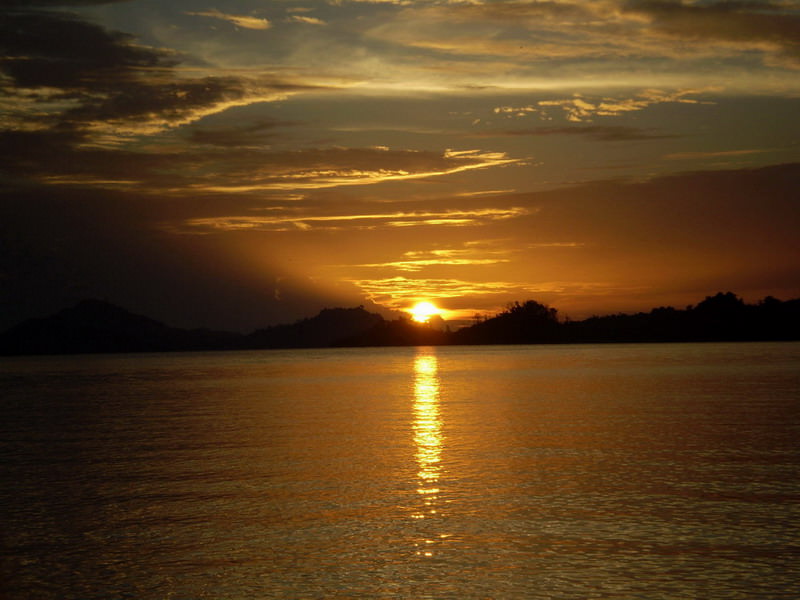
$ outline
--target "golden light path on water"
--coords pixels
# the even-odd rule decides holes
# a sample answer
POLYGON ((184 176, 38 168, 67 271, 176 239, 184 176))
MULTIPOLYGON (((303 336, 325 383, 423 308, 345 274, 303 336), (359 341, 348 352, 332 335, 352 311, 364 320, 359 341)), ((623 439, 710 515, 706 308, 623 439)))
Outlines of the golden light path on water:
MULTIPOLYGON (((443 442, 442 423, 439 408, 439 388, 438 361, 436 355, 427 349, 421 349, 415 357, 414 368, 415 375, 414 384, 414 420, 413 427, 418 469, 418 486, 417 491, 423 499, 422 505, 418 511, 412 515, 414 519, 424 519, 433 517, 438 513, 436 503, 439 492, 439 481, 441 474, 441 458, 443 442)), ((423 540, 425 547, 417 551, 417 555, 433 556, 431 545, 436 541, 432 539, 423 540)))

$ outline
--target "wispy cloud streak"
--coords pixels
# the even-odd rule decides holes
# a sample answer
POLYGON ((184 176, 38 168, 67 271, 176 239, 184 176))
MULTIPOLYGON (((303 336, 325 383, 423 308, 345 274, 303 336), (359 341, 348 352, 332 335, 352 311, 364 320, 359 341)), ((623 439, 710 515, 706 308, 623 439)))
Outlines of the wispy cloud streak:
POLYGON ((427 225, 461 226, 466 225, 478 225, 482 223, 519 217, 530 213, 527 209, 515 207, 506 209, 500 208, 489 208, 470 210, 414 211, 403 211, 384 213, 325 215, 308 214, 304 215, 266 217, 254 216, 232 216, 201 218, 187 220, 186 225, 191 228, 197 228, 228 231, 237 230, 283 231, 292 230, 305 230, 325 228, 338 229, 345 227, 361 228, 422 226, 427 225))
POLYGON ((255 30, 265 30, 270 28, 271 24, 268 19, 250 16, 242 15, 225 14, 217 10, 210 10, 199 12, 186 12, 185 14, 192 16, 196 16, 212 18, 225 21, 239 27, 255 30))
POLYGON ((544 120, 550 120, 552 109, 562 110, 568 121, 575 122, 590 122, 595 116, 605 117, 618 116, 624 113, 640 111, 654 105, 666 103, 698 104, 711 102, 689 97, 711 91, 716 88, 710 88, 703 90, 679 90, 671 92, 657 89, 648 89, 640 91, 634 97, 620 98, 609 97, 595 98, 589 97, 583 94, 575 94, 572 98, 552 100, 542 100, 526 106, 501 106, 494 108, 494 114, 511 118, 520 118, 535 114, 544 120))

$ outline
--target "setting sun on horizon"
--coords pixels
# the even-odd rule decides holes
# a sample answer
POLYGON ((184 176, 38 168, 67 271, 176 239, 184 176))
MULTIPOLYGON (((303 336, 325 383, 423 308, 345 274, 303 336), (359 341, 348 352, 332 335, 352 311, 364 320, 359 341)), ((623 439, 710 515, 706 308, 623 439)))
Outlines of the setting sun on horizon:
POLYGON ((413 320, 420 323, 427 323, 430 319, 432 317, 436 315, 441 315, 441 310, 432 303, 428 301, 417 302, 409 311, 413 320))

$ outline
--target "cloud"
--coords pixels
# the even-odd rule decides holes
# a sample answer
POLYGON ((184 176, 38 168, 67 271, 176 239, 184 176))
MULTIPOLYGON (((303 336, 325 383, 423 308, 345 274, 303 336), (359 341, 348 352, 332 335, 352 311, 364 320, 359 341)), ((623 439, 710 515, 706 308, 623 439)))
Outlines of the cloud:
POLYGON ((699 104, 710 104, 710 102, 689 97, 712 91, 718 91, 717 88, 687 89, 670 91, 655 89, 645 89, 628 98, 594 97, 576 93, 570 98, 565 99, 543 100, 522 107, 508 106, 500 106, 493 109, 494 114, 514 118, 520 118, 538 114, 542 120, 551 120, 550 108, 561 109, 569 122, 590 122, 596 116, 607 117, 618 116, 624 113, 640 111, 654 105, 666 103, 699 104))
POLYGON ((341 214, 328 215, 322 214, 296 214, 273 216, 244 215, 190 219, 184 224, 190 229, 228 231, 255 230, 260 231, 281 231, 321 229, 333 230, 348 229, 373 229, 379 227, 406 227, 430 225, 443 226, 474 226, 489 222, 514 218, 528 214, 528 210, 517 207, 510 208, 487 208, 467 210, 437 210, 399 211, 385 213, 341 214))
MULTIPOLYGON (((502 166, 521 162, 502 153, 484 152, 475 150, 435 152, 384 149, 379 148, 332 148, 301 150, 285 152, 240 153, 239 160, 223 171, 219 170, 206 174, 200 165, 191 172, 192 182, 186 181, 186 192, 247 193, 275 190, 319 189, 342 186, 360 186, 392 181, 403 181, 450 175, 466 171, 502 166)), ((228 167, 224 159, 221 164, 228 167)))
POLYGON ((625 42, 625 37, 617 40, 607 35, 603 27, 604 16, 590 3, 500 1, 490 2, 413 3, 399 11, 394 19, 377 25, 369 31, 369 36, 414 48, 430 50, 452 57, 463 57, 469 60, 492 57, 500 58, 507 63, 585 56, 591 53, 620 53, 612 48, 625 42))
POLYGON ((299 15, 294 15, 286 19, 290 22, 305 24, 322 26, 327 24, 326 22, 318 18, 299 15))
POLYGON ((510 262, 509 255, 515 252, 508 248, 493 247, 485 243, 477 242, 471 242, 460 248, 444 248, 422 251, 406 251, 402 260, 384 262, 380 263, 368 263, 352 265, 348 265, 349 268, 391 269, 403 272, 417 272, 430 267, 476 266, 493 265, 510 262))
POLYGON ((91 147, 83 143, 89 133, 68 128, 32 131, 0 131, 0 169, 15 177, 65 185, 128 186, 142 193, 165 195, 230 194, 258 194, 270 191, 297 191, 426 179, 453 175, 468 171, 495 168, 521 162, 502 153, 481 150, 431 151, 393 150, 385 147, 357 148, 332 147, 291 150, 272 150, 267 142, 275 136, 275 128, 296 123, 262 119, 246 125, 191 128, 186 135, 142 148, 110 146, 98 147, 97 139, 91 147))
POLYGON ((8 89, 12 84, 24 89, 33 90, 38 88, 102 93, 135 80, 147 70, 168 69, 176 64, 175 57, 167 52, 134 44, 132 37, 126 34, 108 31, 65 13, 33 11, 13 11, 0 23, 1 43, 3 48, 2 69, 10 81, 4 84, 8 89))
MULTIPOLYGON (((38 10, 12 10, 0 23, 0 168, 11 182, 27 178, 52 185, 109 188, 136 188, 143 192, 190 193, 216 186, 233 191, 237 188, 256 189, 273 186, 291 188, 291 181, 307 186, 335 185, 338 180, 369 182, 393 175, 408 175, 412 171, 400 165, 398 172, 354 166, 347 160, 329 162, 315 152, 252 155, 253 145, 262 151, 274 128, 293 124, 263 119, 243 126, 197 128, 188 132, 189 146, 174 139, 166 144, 154 135, 194 122, 211 114, 259 101, 272 101, 310 87, 267 75, 249 78, 236 75, 193 78, 180 70, 176 53, 139 44, 131 35, 107 30, 70 14, 38 10), (266 171, 283 163, 273 178, 266 171), (300 166, 298 157, 311 157, 311 162, 300 166), (135 143, 144 137, 150 137, 149 146, 135 143), (231 159, 235 156, 243 160, 239 166, 231 159)), ((477 160, 448 161, 450 169, 481 167, 477 160)))
POLYGON ((83 144, 94 143, 101 145, 123 142, 132 136, 147 135, 189 123, 234 106, 282 98, 293 91, 306 88, 281 79, 267 77, 211 76, 192 78, 176 71, 179 62, 176 54, 170 51, 138 44, 131 35, 107 30, 66 13, 32 10, 13 10, 0 22, 0 74, 0 90, 3 94, 4 115, 0 124, 3 129, 20 131, 74 131, 81 135, 83 144))
POLYGON ((385 49, 390 46, 392 61, 386 66, 411 86, 516 89, 590 89, 605 82, 616 87, 663 85, 665 80, 676 86, 695 86, 712 80, 751 94, 756 89, 786 90, 797 86, 770 78, 764 68, 779 70, 796 68, 800 36, 795 2, 627 2, 623 0, 605 0, 593 2, 528 2, 526 1, 419 2, 384 12, 379 20, 365 22, 364 37, 385 49), (412 62, 425 67, 426 74, 413 67, 412 62))
POLYGON ((473 281, 450 278, 426 278, 412 279, 402 276, 389 278, 363 279, 352 279, 348 280, 362 290, 371 302, 397 310, 401 310, 416 300, 442 300, 469 297, 473 298, 489 296, 516 297, 524 296, 527 290, 525 284, 503 281, 473 281))
POLYGON ((661 1, 630 1, 623 4, 625 13, 641 15, 647 18, 652 29, 667 36, 697 43, 715 41, 726 42, 740 51, 757 50, 768 54, 778 54, 795 67, 800 67, 800 16, 797 12, 797 2, 766 1, 748 2, 738 1, 701 4, 661 1))
MULTIPOLYGON (((362 289, 372 301, 399 310, 411 302, 422 299, 436 300, 439 306, 448 310, 448 318, 469 319, 476 312, 498 312, 507 300, 562 293, 568 290, 597 290, 605 285, 594 282, 558 282, 537 280, 533 283, 525 272, 535 270, 534 265, 546 256, 540 251, 571 251, 583 248, 584 244, 576 242, 528 242, 516 237, 471 240, 447 245, 434 241, 429 249, 404 251, 401 259, 378 262, 335 265, 330 267, 362 289), (518 279, 520 264, 529 264, 523 271, 523 279, 518 279), (497 277, 500 273, 512 279, 498 281, 497 277), (397 274, 387 278, 387 271, 397 274), (352 278, 354 273, 362 272, 356 278, 352 278), (459 277, 449 276, 456 271, 459 277), (421 277, 413 276, 424 273, 421 277)), ((509 221, 494 223, 495 229, 508 230, 509 221)), ((529 207, 521 217, 534 215, 538 210, 529 207)), ((521 227, 530 228, 530 221, 520 222, 521 227)))
POLYGON ((270 28, 271 24, 268 19, 250 16, 226 14, 215 9, 213 10, 198 12, 186 12, 185 14, 192 16, 199 16, 217 19, 229 22, 236 26, 253 30, 265 30, 270 28))

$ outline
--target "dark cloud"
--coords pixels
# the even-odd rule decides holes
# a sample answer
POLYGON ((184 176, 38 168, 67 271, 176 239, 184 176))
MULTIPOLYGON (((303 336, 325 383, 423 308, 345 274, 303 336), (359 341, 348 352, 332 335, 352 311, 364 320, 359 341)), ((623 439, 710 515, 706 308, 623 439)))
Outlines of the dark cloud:
POLYGON ((127 135, 145 134, 194 121, 207 114, 253 99, 267 99, 274 95, 308 87, 265 75, 256 80, 232 76, 192 78, 179 75, 176 70, 181 58, 171 51, 141 45, 130 35, 105 29, 69 13, 26 8, 8 10, 0 21, 0 91, 16 101, 17 108, 10 110, 3 124, 6 129, 29 130, 73 131, 122 139, 127 135))
POLYGON ((100 148, 76 146, 85 136, 72 130, 18 131, 0 131, 0 170, 10 182, 22 179, 59 184, 130 188, 142 193, 196 196, 205 192, 236 192, 320 188, 344 185, 377 183, 386 179, 434 176, 498 163, 498 159, 471 153, 454 155, 429 151, 393 150, 374 148, 315 148, 300 150, 275 151, 254 146, 249 135, 270 130, 270 125, 257 126, 195 134, 189 139, 206 144, 185 146, 161 151, 150 149, 139 151, 120 148, 100 148))
POLYGON ((659 0, 627 2, 626 11, 648 15, 652 20, 652 27, 660 32, 679 37, 696 40, 706 39, 744 43, 767 43, 777 46, 783 55, 795 61, 800 60, 800 15, 787 11, 785 3, 775 2, 722 2, 710 4, 687 4, 659 0))
POLYGON ((274 130, 281 127, 298 125, 294 122, 285 122, 260 120, 247 125, 231 127, 201 128, 193 127, 188 133, 187 138, 191 143, 227 147, 247 147, 264 144, 268 140, 276 135, 274 130))
POLYGON ((178 64, 176 56, 168 51, 137 45, 133 37, 119 32, 111 32, 66 13, 27 10, 9 12, 0 23, 0 46, 3 56, 0 68, 7 79, 3 91, 33 104, 47 102, 59 108, 33 112, 25 119, 53 127, 83 129, 99 122, 145 120, 178 121, 205 107, 243 97, 246 93, 244 82, 233 78, 208 77, 200 79, 178 79, 171 70, 178 64))
POLYGON ((173 183, 176 177, 170 174, 170 170, 179 170, 194 161, 194 157, 177 154, 168 157, 170 169, 165 168, 166 157, 158 153, 147 153, 116 149, 103 149, 78 146, 86 138, 85 133, 56 129, 39 131, 0 131, 0 173, 4 173, 5 181, 19 183, 24 180, 55 183, 70 181, 82 181, 89 186, 92 181, 129 181, 144 191, 173 183))
POLYGON ((128 120, 138 117, 152 118, 155 116, 178 125, 185 117, 190 117, 197 111, 217 104, 246 97, 246 90, 242 81, 232 78, 209 77, 192 81, 156 82, 146 82, 138 81, 125 84, 121 82, 115 86, 113 92, 98 100, 85 99, 81 107, 63 113, 67 119, 80 122, 90 122, 114 120, 128 120))
POLYGON ((91 92, 96 91, 108 93, 120 84, 138 80, 141 69, 158 67, 165 68, 174 66, 175 60, 167 57, 163 51, 134 45, 132 37, 123 33, 109 32, 98 26, 81 20, 70 14, 45 11, 11 11, 0 23, 0 47, 3 51, 2 69, 17 86, 29 88, 48 87, 63 89, 66 93, 91 92))
MULTIPOLYGON (((251 99, 262 99, 273 93, 281 94, 304 87, 266 76, 257 82, 237 77, 188 78, 177 73, 178 57, 170 51, 139 45, 132 36, 108 30, 68 13, 26 8, 9 10, 0 21, 0 93, 5 93, 10 109, 0 122, 0 168, 13 182, 28 177, 41 181, 91 180, 142 185, 146 191, 185 182, 185 172, 202 177, 201 169, 216 161, 230 158, 212 152, 172 151, 163 153, 151 147, 144 151, 127 150, 118 144, 139 135, 148 135, 197 120, 202 116, 251 99)), ((236 147, 263 137, 275 124, 265 121, 227 131, 195 130, 190 140, 222 147, 236 147)), ((237 171, 229 166, 221 171, 237 171)))

